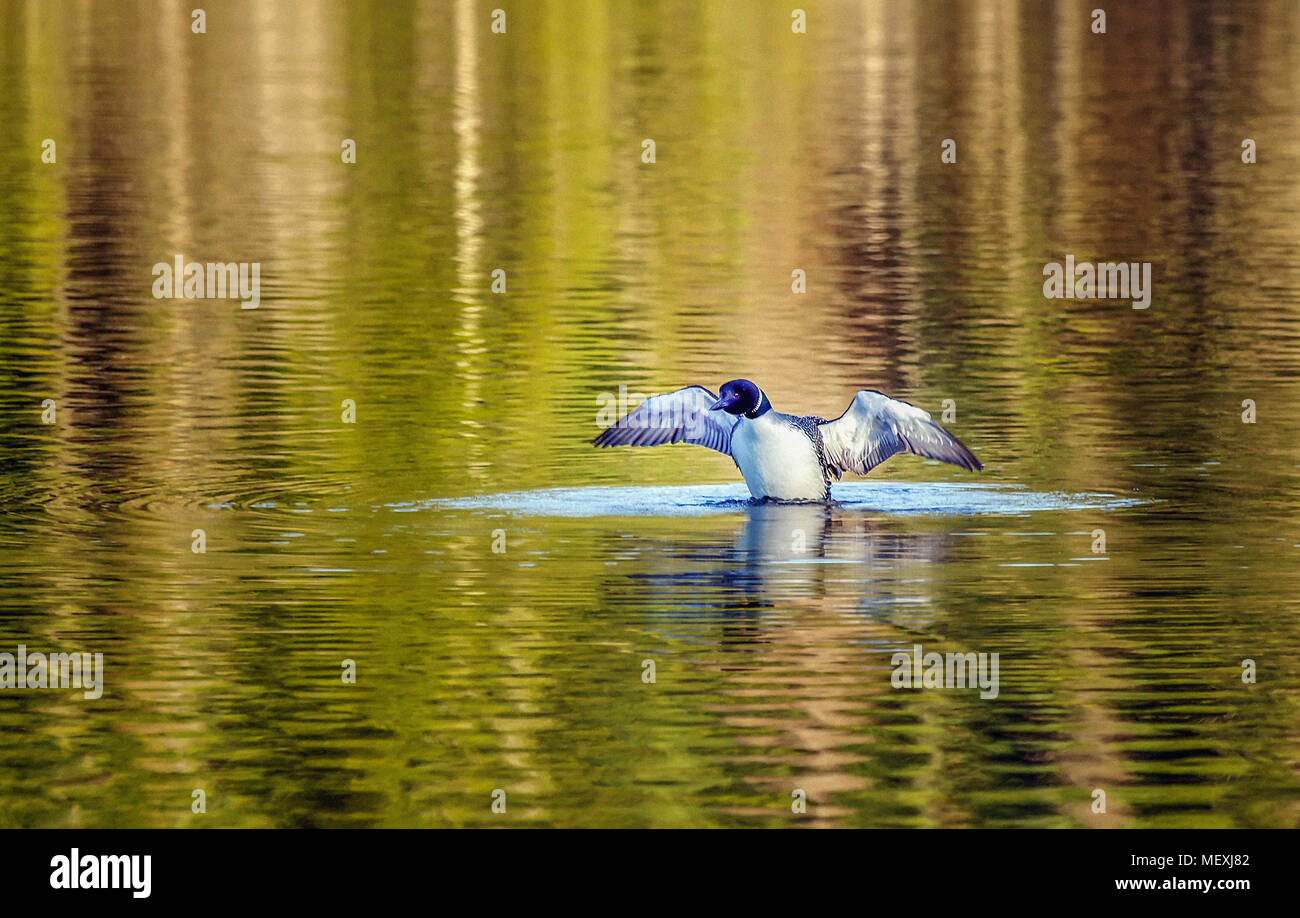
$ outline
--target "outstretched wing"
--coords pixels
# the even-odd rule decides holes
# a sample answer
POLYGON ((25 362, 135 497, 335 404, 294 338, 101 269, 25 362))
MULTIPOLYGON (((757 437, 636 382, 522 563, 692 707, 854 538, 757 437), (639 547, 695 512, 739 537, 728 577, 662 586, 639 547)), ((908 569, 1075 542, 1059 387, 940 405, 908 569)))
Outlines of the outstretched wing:
POLYGON ((875 390, 860 390, 842 417, 819 424, 827 468, 839 478, 845 470, 862 475, 891 456, 904 451, 958 465, 970 470, 979 470, 983 465, 964 445, 935 422, 927 412, 908 403, 890 398, 875 390))
POLYGON ((680 442, 704 446, 727 455, 731 455, 731 435, 738 418, 723 411, 709 411, 717 396, 700 386, 691 386, 669 393, 649 397, 615 424, 606 429, 591 442, 598 447, 621 446, 650 446, 680 442))

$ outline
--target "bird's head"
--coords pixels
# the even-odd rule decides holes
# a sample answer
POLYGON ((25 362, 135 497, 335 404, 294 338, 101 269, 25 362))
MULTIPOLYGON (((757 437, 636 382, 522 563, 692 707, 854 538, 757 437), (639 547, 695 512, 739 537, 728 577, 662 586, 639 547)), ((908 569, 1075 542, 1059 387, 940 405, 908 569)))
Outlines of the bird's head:
POLYGON ((721 387, 719 398, 711 405, 710 410, 723 410, 732 415, 748 414, 756 411, 764 401, 763 394, 757 385, 746 379, 738 379, 727 382, 721 387))

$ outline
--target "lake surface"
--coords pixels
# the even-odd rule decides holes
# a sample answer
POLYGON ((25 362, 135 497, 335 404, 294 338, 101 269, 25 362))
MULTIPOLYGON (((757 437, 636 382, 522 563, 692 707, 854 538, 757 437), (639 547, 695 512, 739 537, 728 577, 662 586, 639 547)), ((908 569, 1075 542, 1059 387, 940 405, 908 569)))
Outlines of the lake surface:
POLYGON ((1300 826, 1300 106, 1300 8, 1293 2, 1116 5, 1101 36, 1081 4, 819 3, 799 36, 779 3, 538 3, 510 9, 506 34, 491 32, 491 4, 461 2, 209 4, 205 35, 174 5, 0 4, 0 651, 103 653, 103 696, 40 688, 0 690, 0 826, 1300 826), (701 449, 593 450, 608 400, 743 377, 760 383, 779 410, 836 417, 859 388, 877 388, 939 415, 987 466, 978 476, 908 455, 833 488, 832 506, 749 505, 730 459, 701 449), (1044 298, 1043 266, 1066 259, 1152 264, 1151 301, 1044 298), (155 298, 155 264, 258 262, 261 300, 155 298), (999 690, 894 687, 895 653, 999 654, 999 690))

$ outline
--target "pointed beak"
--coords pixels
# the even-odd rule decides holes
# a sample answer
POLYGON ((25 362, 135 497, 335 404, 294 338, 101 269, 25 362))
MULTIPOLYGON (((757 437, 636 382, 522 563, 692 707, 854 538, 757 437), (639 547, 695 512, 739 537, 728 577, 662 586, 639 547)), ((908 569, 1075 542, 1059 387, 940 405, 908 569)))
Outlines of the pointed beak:
POLYGON ((724 409, 734 403, 735 399, 734 396, 721 396, 710 407, 709 411, 724 409))

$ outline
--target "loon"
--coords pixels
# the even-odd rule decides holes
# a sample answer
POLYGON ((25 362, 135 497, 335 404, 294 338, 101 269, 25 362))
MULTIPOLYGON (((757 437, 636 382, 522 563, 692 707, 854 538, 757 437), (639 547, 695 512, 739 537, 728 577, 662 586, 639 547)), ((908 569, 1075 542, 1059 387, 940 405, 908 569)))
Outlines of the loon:
POLYGON ((703 446, 732 457, 754 499, 782 501, 829 501, 831 476, 838 480, 846 470, 862 475, 898 452, 907 452, 976 470, 984 468, 976 457, 923 410, 870 389, 858 390, 846 412, 833 421, 814 416, 798 417, 775 411, 760 387, 745 378, 725 382, 718 397, 702 386, 692 386, 648 398, 591 442, 597 447, 648 446, 680 442, 703 446))

